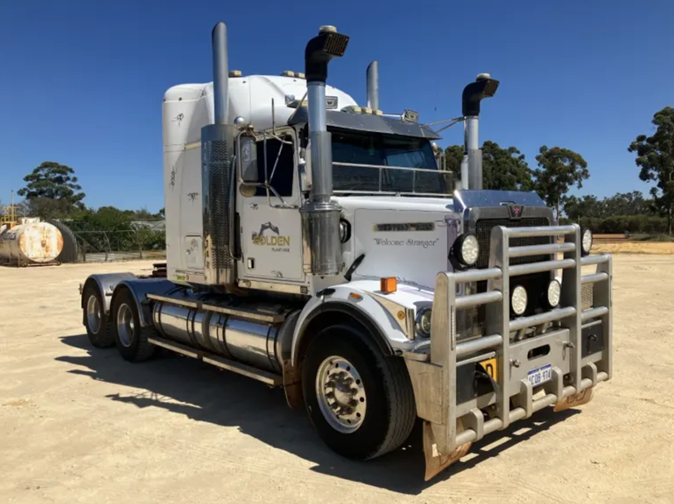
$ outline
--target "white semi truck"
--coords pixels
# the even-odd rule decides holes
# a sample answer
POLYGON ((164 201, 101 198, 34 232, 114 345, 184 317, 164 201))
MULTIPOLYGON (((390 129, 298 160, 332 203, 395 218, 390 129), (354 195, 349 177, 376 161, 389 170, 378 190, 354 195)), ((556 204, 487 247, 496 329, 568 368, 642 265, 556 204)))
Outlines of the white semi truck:
POLYGON ((321 439, 334 451, 355 459, 371 459, 396 449, 408 438, 418 417, 422 420, 427 479, 464 455, 473 442, 550 406, 559 410, 589 402, 595 385, 612 377, 611 256, 590 254, 591 234, 575 225, 555 225, 551 212, 535 193, 483 190, 477 130, 481 99, 493 96, 499 83, 483 73, 463 90, 463 119, 466 137, 463 188, 456 191, 434 152, 435 131, 418 123, 418 113, 384 114, 379 110, 377 65, 368 68, 367 107, 360 107, 347 93, 326 85, 328 62, 345 53, 349 38, 326 26, 305 47, 305 73, 284 72, 281 76, 244 75, 228 69, 226 25, 219 22, 212 31, 214 83, 179 85, 167 90, 163 104, 164 172, 167 261, 166 278, 140 278, 130 273, 91 275, 82 286, 83 321, 93 346, 116 346, 125 360, 147 361, 160 347, 284 389, 290 407, 304 406, 321 439), (596 264, 594 273, 580 270, 596 264))

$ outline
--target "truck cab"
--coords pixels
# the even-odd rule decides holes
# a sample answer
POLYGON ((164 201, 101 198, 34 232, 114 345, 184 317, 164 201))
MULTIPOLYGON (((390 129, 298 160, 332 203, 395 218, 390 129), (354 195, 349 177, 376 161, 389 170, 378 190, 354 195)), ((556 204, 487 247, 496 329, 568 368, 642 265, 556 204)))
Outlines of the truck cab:
POLYGON ((214 83, 173 86, 165 93, 163 106, 167 279, 138 278, 130 274, 90 276, 82 288, 83 321, 94 346, 116 346, 125 359, 140 363, 161 347, 284 389, 290 407, 304 406, 321 438, 336 452, 355 459, 368 459, 390 452, 407 440, 417 416, 422 419, 427 480, 465 454, 472 442, 552 405, 557 411, 589 402, 596 385, 612 376, 611 256, 590 254, 591 234, 575 225, 555 226, 551 211, 535 193, 483 190, 477 133, 481 100, 493 96, 499 83, 484 73, 465 87, 462 103, 466 149, 460 190, 443 166, 434 142, 441 137, 412 111, 388 115, 378 109, 376 72, 368 71, 368 107, 360 107, 350 95, 326 84, 328 63, 344 54, 349 38, 326 26, 306 45, 304 73, 286 72, 281 76, 244 75, 227 69, 226 25, 219 23, 213 31, 214 83), (593 273, 582 272, 582 267, 596 267, 593 273))

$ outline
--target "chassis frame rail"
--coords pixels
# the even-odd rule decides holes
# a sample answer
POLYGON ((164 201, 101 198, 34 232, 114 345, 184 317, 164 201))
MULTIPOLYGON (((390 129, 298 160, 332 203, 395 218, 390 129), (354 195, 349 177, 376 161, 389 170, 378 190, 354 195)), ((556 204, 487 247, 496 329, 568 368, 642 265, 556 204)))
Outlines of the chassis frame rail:
POLYGON ((499 225, 492 230, 489 269, 439 273, 436 278, 432 317, 430 353, 424 358, 406 353, 406 362, 414 389, 418 417, 424 419, 424 446, 427 464, 426 480, 465 454, 472 443, 492 432, 505 429, 513 422, 527 418, 549 405, 558 411, 590 402, 595 384, 612 378, 612 258, 609 254, 581 257, 581 228, 575 224, 564 226, 508 228, 499 225), (562 292, 558 307, 542 313, 524 317, 511 317, 510 286, 519 275, 544 271, 554 272, 562 269, 562 292), (493 392, 459 403, 457 399, 457 367, 479 361, 496 358, 496 375, 492 381, 493 392), (456 309, 486 304, 486 335, 463 342, 457 342, 456 309), (600 324, 602 328, 603 348, 589 355, 582 354, 582 329, 600 324), (553 257, 563 253, 563 259, 510 266, 510 258, 542 254, 549 254, 553 257), (510 238, 550 236, 551 244, 534 246, 510 246, 510 238), (527 374, 543 366, 550 366, 551 378, 540 385, 532 385, 527 374), (592 308, 582 311, 581 293, 583 284, 593 284, 594 300, 592 308), (463 295, 465 284, 488 280, 487 292, 463 295), (517 340, 511 338, 512 334, 533 327, 549 329, 533 337, 517 340), (589 265, 597 265, 596 273, 583 275, 581 269, 589 265), (548 349, 544 356, 536 352, 540 348, 548 349), (564 243, 557 243, 558 236, 564 236, 564 243))

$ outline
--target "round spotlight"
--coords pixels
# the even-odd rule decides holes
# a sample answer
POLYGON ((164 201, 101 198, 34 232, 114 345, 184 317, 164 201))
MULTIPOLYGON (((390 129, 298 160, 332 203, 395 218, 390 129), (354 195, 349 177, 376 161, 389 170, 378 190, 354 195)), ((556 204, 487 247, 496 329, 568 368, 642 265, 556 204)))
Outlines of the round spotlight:
POLYGON ((458 238, 455 248, 455 251, 458 261, 465 266, 473 266, 477 263, 479 256, 479 243, 477 238, 474 234, 466 233, 458 238))
POLYGON ((511 307, 514 313, 519 316, 525 312, 527 306, 528 298, 526 290, 523 286, 517 286, 512 290, 511 301, 511 307))
POLYGON ((585 229, 582 233, 582 242, 581 244, 582 252, 585 256, 589 254, 592 247, 593 241, 593 237, 592 233, 589 229, 585 229))
POLYGON ((547 295, 547 300, 550 307, 554 308, 559 304, 561 295, 561 285, 558 280, 553 280, 548 284, 547 295))

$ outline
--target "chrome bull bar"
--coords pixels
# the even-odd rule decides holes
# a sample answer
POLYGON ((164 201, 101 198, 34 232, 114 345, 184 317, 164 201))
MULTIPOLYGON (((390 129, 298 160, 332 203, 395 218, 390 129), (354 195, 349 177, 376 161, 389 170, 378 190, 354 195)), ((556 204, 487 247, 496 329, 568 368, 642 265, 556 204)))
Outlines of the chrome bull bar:
POLYGON ((610 255, 581 256, 581 228, 576 224, 563 226, 508 228, 499 225, 492 230, 489 268, 437 274, 433 306, 430 350, 428 354, 405 353, 406 362, 414 389, 418 417, 424 419, 424 442, 428 479, 466 453, 471 443, 494 431, 506 429, 512 422, 527 418, 547 406, 555 406, 555 411, 590 402, 594 385, 612 377, 612 259, 610 255), (510 317, 510 283, 519 275, 562 270, 562 290, 558 307, 545 312, 523 317, 510 317), (457 368, 468 363, 480 362, 495 357, 497 371, 492 392, 457 403, 457 368), (486 335, 463 342, 457 342, 456 310, 486 304, 486 335), (583 357, 582 329, 601 324, 603 348, 583 357), (551 366, 551 379, 534 390, 527 373, 544 364, 551 366), (557 326, 533 337, 511 342, 511 334, 534 327, 558 322, 557 326), (544 254, 554 257, 563 253, 562 259, 510 266, 510 258, 544 254), (510 238, 550 236, 552 244, 511 247, 510 238), (459 295, 462 284, 488 280, 486 293, 459 295), (593 284, 594 299, 592 308, 583 310, 581 299, 582 285, 593 284), (581 267, 597 265, 596 273, 582 275, 581 267), (533 357, 531 352, 546 347, 547 354, 533 357), (558 236, 564 236, 564 242, 557 243, 558 236))

